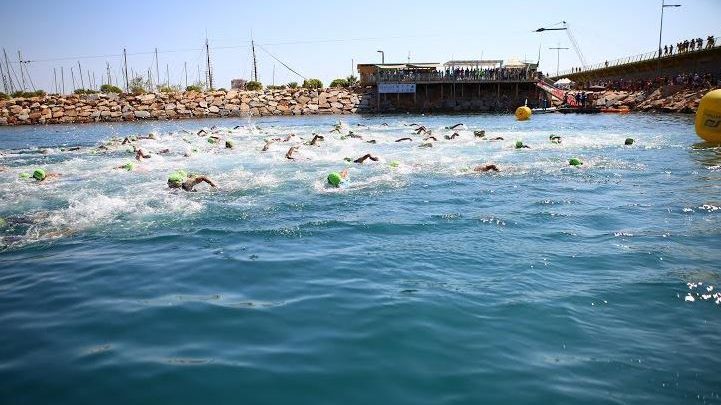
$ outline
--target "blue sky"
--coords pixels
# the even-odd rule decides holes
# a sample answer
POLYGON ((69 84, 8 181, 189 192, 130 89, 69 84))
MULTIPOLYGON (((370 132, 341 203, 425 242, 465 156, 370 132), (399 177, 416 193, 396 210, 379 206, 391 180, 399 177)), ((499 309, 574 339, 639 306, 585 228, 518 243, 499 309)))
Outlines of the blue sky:
MULTIPOLYGON (((304 76, 320 78, 326 85, 332 78, 350 75, 352 63, 380 62, 379 49, 385 50, 386 62, 404 62, 408 59, 417 62, 442 62, 452 59, 536 59, 541 47, 541 70, 548 72, 556 71, 556 51, 547 49, 552 46, 571 47, 564 32, 532 33, 535 28, 552 25, 564 19, 568 22, 588 62, 594 63, 653 50, 657 47, 661 0, 549 1, 545 2, 518 0, 512 2, 371 0, 344 3, 327 1, 208 1, 204 2, 138 1, 133 0, 109 2, 85 0, 68 1, 4 0, 0 30, 0 46, 6 49, 10 58, 17 62, 17 51, 22 50, 24 60, 33 60, 27 67, 36 87, 53 90, 53 68, 65 67, 66 91, 70 86, 70 68, 80 62, 87 82, 87 71, 94 72, 98 83, 108 61, 114 78, 121 74, 122 59, 118 55, 127 47, 129 68, 146 75, 149 67, 155 76, 154 48, 158 47, 161 78, 164 82, 167 64, 171 82, 184 85, 183 64, 187 62, 190 82, 197 80, 197 67, 204 69, 204 44, 206 32, 209 39, 216 87, 229 87, 231 78, 249 78, 252 70, 249 41, 252 33, 259 46, 256 50, 260 80, 265 84, 272 84, 274 64, 276 84, 302 80, 271 57, 269 52, 304 76)), ((667 8, 664 20, 664 43, 675 43, 682 39, 720 35, 721 0, 669 0, 683 5, 679 8, 667 8)), ((577 55, 570 49, 561 53, 561 69, 579 65, 577 55)))

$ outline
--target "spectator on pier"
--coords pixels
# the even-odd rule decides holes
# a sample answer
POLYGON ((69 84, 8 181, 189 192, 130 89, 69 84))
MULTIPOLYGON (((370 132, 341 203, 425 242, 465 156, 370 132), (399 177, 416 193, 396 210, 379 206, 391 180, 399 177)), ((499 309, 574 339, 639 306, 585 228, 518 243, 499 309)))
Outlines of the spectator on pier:
POLYGON ((669 48, 669 54, 672 55, 673 53, 673 45, 670 45, 669 48))
POLYGON ((668 55, 668 46, 665 45, 663 49, 664 49, 663 55, 665 56, 668 55))
POLYGON ((715 45, 715 38, 712 36, 708 36, 706 42, 706 48, 709 49, 714 47, 715 45))
POLYGON ((700 50, 703 48, 703 41, 700 37, 696 39, 697 45, 697 49, 700 50))
POLYGON ((694 51, 696 46, 696 42, 695 39, 692 39, 690 42, 690 50, 693 51, 694 51))

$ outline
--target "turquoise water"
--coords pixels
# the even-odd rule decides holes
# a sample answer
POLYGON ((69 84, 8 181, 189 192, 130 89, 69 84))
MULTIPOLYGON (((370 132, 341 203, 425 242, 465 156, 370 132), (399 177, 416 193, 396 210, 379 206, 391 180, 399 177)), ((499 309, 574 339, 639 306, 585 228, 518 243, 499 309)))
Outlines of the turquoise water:
POLYGON ((721 149, 697 148, 690 116, 622 115, 573 116, 549 114, 518 123, 510 115, 342 117, 342 133, 352 130, 363 140, 328 132, 339 117, 265 118, 67 126, 0 128, 0 216, 6 218, 0 257, 0 404, 188 403, 301 404, 656 403, 721 403, 721 308, 714 295, 721 286, 721 149), (98 152, 94 147, 112 137, 152 133, 157 137, 137 143, 147 152, 170 151, 141 162, 133 172, 112 169, 133 159, 125 145, 98 152), (180 168, 210 176, 220 187, 215 191, 202 184, 196 193, 169 191, 164 181, 169 173, 180 168), (307 141, 315 131, 326 136, 320 147, 301 146, 293 162, 283 158, 289 147, 303 141, 278 142, 262 153, 263 139, 295 134, 307 141), (215 125, 220 136, 234 141, 235 149, 226 149, 188 132, 215 125), (438 139, 432 148, 421 148, 408 123, 424 124, 438 139), (348 167, 350 172, 345 188, 327 189, 324 180, 329 171, 348 167), (17 178, 38 166, 62 176, 41 184, 17 178), (467 169, 481 163, 497 163, 501 172, 476 174, 467 169), (443 140, 444 126, 465 122, 456 140, 443 140), (343 161, 369 152, 380 160, 359 165, 343 161), (475 140, 473 129, 485 129, 488 137, 504 137, 498 142, 475 140), (560 146, 547 141, 551 132, 564 137, 560 146), (583 167, 568 167, 570 157, 581 158, 583 167), (515 140, 522 140, 531 149, 514 150, 515 140), (635 145, 623 146, 626 137, 634 137, 635 145), (393 142, 408 135, 414 142, 393 142))

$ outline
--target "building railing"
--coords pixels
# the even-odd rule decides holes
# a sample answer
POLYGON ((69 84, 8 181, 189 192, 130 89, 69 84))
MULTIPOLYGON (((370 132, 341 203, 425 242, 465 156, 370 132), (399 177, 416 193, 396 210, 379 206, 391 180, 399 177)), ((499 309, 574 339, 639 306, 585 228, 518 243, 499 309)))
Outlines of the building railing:
POLYGON ((390 82, 395 83, 438 82, 457 82, 510 81, 530 81, 539 79, 536 71, 524 69, 500 69, 496 70, 473 70, 458 72, 435 71, 431 72, 411 72, 405 71, 381 73, 373 75, 368 75, 367 80, 369 84, 390 82))
MULTIPOLYGON (((659 59, 659 50, 626 57, 625 57, 588 66, 579 68, 574 68, 562 71, 553 77, 560 77, 580 73, 585 73, 617 66, 646 61, 659 59)), ((712 41, 704 40, 704 46, 700 48, 691 49, 679 52, 676 46, 672 52, 667 53, 661 52, 661 60, 675 56, 701 52, 721 46, 720 39, 717 35, 712 41)))

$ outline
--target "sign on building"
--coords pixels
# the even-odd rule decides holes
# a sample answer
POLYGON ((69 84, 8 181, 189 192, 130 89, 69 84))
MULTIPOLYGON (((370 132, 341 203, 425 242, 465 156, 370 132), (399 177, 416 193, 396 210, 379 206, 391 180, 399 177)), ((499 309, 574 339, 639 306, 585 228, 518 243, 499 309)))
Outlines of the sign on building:
POLYGON ((378 92, 382 94, 385 93, 416 93, 416 84, 392 83, 378 83, 378 92))

